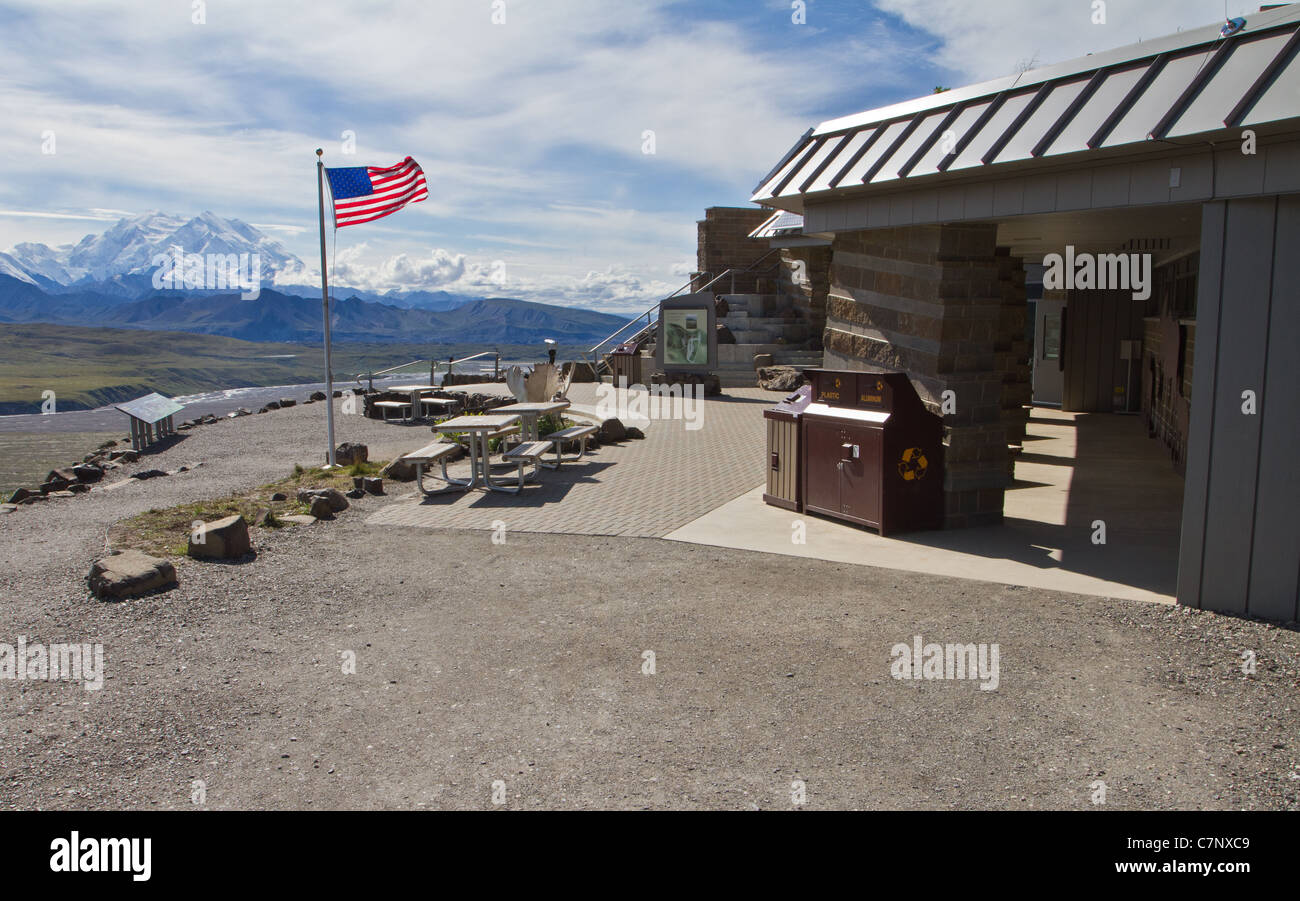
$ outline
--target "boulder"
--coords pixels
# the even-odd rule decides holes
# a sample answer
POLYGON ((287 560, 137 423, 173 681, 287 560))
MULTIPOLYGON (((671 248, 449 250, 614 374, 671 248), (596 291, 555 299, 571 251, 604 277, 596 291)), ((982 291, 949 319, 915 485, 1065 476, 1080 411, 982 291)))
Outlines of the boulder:
POLYGON ((314 391, 310 396, 309 400, 316 402, 323 401, 327 399, 327 395, 322 391, 314 391))
POLYGON ((347 509, 349 504, 344 494, 337 489, 331 488, 322 489, 298 489, 297 498, 300 503, 312 504, 315 498, 324 497, 329 504, 332 512, 341 512, 347 509))
POLYGON ((122 463, 134 463, 139 461, 139 453, 133 450, 127 450, 125 451, 114 451, 109 454, 109 460, 122 463))
POLYGON ((334 390, 332 396, 337 399, 343 397, 343 392, 340 390, 334 390))
POLYGON ((295 406, 297 402, 296 399, 290 398, 281 398, 279 401, 279 408, 286 408, 295 406))
POLYGON ((310 515, 316 519, 328 519, 333 518, 333 511, 328 499, 323 496, 318 495, 311 498, 309 509, 310 515))
POLYGON ((413 481, 416 477, 416 465, 398 457, 381 470, 380 476, 401 482, 413 481))
POLYGON ((626 429, 622 422, 617 418, 605 419, 601 424, 598 434, 599 440, 603 442, 616 442, 626 439, 626 429))
POLYGON ((276 410, 280 409, 281 404, 277 401, 271 400, 261 409, 266 410, 276 410))
POLYGON ((767 390, 789 392, 805 383, 805 379, 801 372, 793 367, 783 366, 763 367, 757 371, 758 386, 767 390))
POLYGON ((103 470, 98 466, 85 463, 72 467, 72 471, 77 481, 84 483, 94 483, 100 481, 103 477, 103 470))
POLYGON ((627 427, 625 431, 626 433, 626 438, 631 439, 644 439, 645 437, 643 431, 635 427, 627 427))
POLYGON ((734 335, 726 325, 719 323, 716 327, 716 340, 718 345, 729 344, 736 344, 737 341, 734 335))
POLYGON ((32 497, 36 493, 24 488, 18 488, 11 493, 7 501, 10 504, 19 504, 32 497))
POLYGON ((104 600, 117 600, 175 587, 178 583, 174 565, 168 561, 150 556, 138 550, 127 550, 95 561, 87 578, 90 589, 94 595, 104 600))
POLYGON ((283 501, 287 499, 287 495, 282 492, 276 492, 271 495, 270 501, 283 501))
POLYGON ((189 556, 202 559, 240 559, 252 549, 248 529, 248 524, 242 515, 236 514, 203 525, 191 533, 187 550, 189 556))
POLYGON ((384 495, 383 479, 378 477, 362 477, 360 489, 369 494, 376 495, 384 495))
POLYGON ((772 354, 764 353, 759 354, 755 354, 753 358, 753 366, 756 371, 762 368, 770 367, 774 365, 774 358, 772 354))
POLYGON ((346 442, 336 446, 335 455, 336 462, 340 465, 346 466, 368 462, 368 447, 363 444, 346 442))
POLYGON ((59 491, 65 490, 72 482, 65 479, 60 478, 53 479, 39 486, 40 494, 47 495, 59 491))

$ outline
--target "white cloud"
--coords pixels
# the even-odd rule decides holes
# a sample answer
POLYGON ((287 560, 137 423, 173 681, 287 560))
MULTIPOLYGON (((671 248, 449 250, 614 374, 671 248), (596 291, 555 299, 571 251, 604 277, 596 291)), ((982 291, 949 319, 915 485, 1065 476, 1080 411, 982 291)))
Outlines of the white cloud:
MULTIPOLYGON (((968 0, 876 0, 877 7, 900 16, 907 24, 940 37, 943 43, 935 61, 963 80, 947 86, 954 87, 1016 73, 1019 64, 1033 60, 1035 68, 1221 21, 1224 11, 1224 0, 1104 0, 1105 24, 1093 24, 1094 0, 1047 2, 1040 0, 1000 0, 996 3, 975 3, 968 0)), ((1255 12, 1261 3, 1229 0, 1229 14, 1235 16, 1255 12)))

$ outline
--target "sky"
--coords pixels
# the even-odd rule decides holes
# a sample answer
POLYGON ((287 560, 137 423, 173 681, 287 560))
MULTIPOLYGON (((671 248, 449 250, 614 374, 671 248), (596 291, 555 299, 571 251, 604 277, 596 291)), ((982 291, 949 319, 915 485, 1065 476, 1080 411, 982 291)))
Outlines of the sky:
POLYGON ((147 209, 188 216, 207 210, 255 224, 316 268, 319 260, 314 150, 331 166, 391 165, 412 155, 424 168, 431 196, 383 220, 329 233, 336 281, 371 290, 419 289, 531 299, 615 312, 637 313, 687 281, 695 263, 696 222, 708 206, 746 206, 752 188, 806 129, 821 121, 988 79, 1252 12, 1260 5, 1220 0, 442 0, 118 0, 0 0, 0 90, 6 122, 0 133, 0 249, 24 241, 66 244, 147 209))

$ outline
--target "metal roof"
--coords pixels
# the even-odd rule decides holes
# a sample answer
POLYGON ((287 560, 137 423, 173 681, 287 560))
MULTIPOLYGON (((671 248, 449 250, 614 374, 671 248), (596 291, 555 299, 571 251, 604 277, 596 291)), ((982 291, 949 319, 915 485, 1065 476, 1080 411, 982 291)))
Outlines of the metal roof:
POLYGON ((777 211, 747 236, 750 238, 763 239, 801 234, 804 220, 802 215, 785 211, 777 211))
POLYGON ((138 420, 152 424, 183 410, 184 406, 158 393, 152 393, 123 404, 115 405, 116 409, 138 420))
POLYGON ((961 172, 968 174, 1011 162, 1029 163, 1077 154, 1141 145, 1151 139, 1172 140, 1229 129, 1300 118, 1300 3, 1245 16, 1245 26, 1225 37, 1216 24, 1004 78, 829 121, 809 130, 755 189, 751 201, 775 207, 794 198, 853 189, 896 188, 911 179, 961 172))

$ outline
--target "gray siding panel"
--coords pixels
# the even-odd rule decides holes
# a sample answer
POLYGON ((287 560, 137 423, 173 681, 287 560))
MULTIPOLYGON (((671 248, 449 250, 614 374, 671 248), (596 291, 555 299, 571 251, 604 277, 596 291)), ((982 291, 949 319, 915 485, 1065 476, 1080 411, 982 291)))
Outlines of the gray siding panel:
POLYGON ((1300 342, 1300 274, 1300 196, 1279 198, 1275 244, 1266 377, 1262 397, 1262 428, 1250 587, 1250 615, 1280 620, 1300 620, 1300 467, 1296 466, 1300 448, 1300 368, 1297 364, 1297 346, 1300 342))
POLYGON ((1206 523, 1213 446, 1211 440, 1215 427, 1219 328, 1221 316, 1223 248, 1226 230, 1226 203, 1205 203, 1202 211, 1201 244, 1198 284, 1196 353, 1194 359, 1192 404, 1185 475, 1178 576, 1176 594, 1179 603, 1195 607, 1202 607, 1201 580, 1204 558, 1206 523))
POLYGON ((1218 378, 1213 400, 1216 408, 1209 487, 1202 582, 1202 605, 1223 612, 1246 613, 1260 445, 1260 416, 1241 412, 1243 390, 1263 391, 1276 200, 1270 199, 1232 201, 1228 204, 1224 246, 1222 292, 1232 307, 1220 316, 1218 342, 1218 378))

